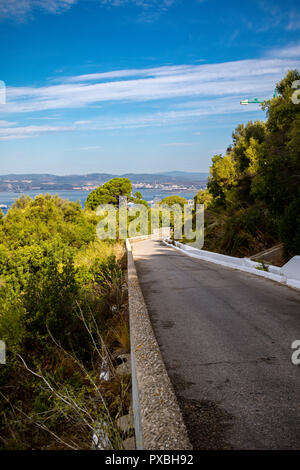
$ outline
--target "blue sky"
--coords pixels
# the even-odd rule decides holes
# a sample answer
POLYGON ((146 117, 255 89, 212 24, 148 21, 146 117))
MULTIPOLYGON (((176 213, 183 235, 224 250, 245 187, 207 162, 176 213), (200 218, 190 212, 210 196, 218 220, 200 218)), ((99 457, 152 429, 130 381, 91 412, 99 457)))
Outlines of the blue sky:
POLYGON ((289 68, 300 68, 300 12, 297 1, 257 0, 246 1, 186 0, 0 0, 0 40, 1 46, 0 79, 6 83, 6 104, 0 104, 0 174, 46 172, 60 174, 100 172, 122 173, 129 172, 153 172, 173 170, 207 171, 213 155, 224 151, 231 142, 231 133, 239 123, 265 118, 265 114, 256 105, 240 106, 239 101, 244 98, 267 98, 272 96, 275 85, 289 68))

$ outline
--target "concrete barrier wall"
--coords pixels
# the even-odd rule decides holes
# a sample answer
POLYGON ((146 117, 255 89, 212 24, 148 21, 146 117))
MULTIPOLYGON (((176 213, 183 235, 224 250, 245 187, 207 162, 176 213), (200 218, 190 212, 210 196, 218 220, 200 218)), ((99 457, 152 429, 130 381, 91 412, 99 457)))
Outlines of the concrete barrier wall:
POLYGON ((137 450, 188 450, 192 449, 183 420, 181 412, 161 355, 152 327, 147 309, 139 283, 135 267, 130 241, 126 240, 128 263, 128 286, 132 369, 133 408, 137 450))
POLYGON ((294 281, 298 281, 300 284, 300 256, 295 256, 285 264, 281 269, 282 272, 284 276, 285 275, 287 279, 293 279, 294 281))
POLYGON ((295 288, 300 288, 300 257, 296 256, 281 268, 276 266, 268 265, 268 272, 256 268, 260 266, 260 263, 253 261, 248 258, 238 258, 194 248, 188 245, 166 238, 163 242, 167 245, 172 246, 177 249, 184 252, 189 256, 204 260, 232 268, 247 272, 285 284, 295 288))

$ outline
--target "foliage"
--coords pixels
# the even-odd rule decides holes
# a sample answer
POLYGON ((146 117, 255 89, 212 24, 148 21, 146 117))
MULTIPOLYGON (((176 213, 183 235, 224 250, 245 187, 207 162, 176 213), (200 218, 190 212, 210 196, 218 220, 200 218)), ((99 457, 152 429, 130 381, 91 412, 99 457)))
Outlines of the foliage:
POLYGON ((260 264, 255 267, 258 270, 262 271, 269 272, 269 268, 267 264, 263 261, 261 261, 260 264))
POLYGON ((168 196, 163 199, 162 200, 160 203, 162 205, 166 205, 170 207, 177 204, 183 208, 184 206, 184 205, 188 204, 188 202, 185 198, 180 196, 175 195, 173 196, 168 196))
POLYGON ((134 193, 133 197, 137 200, 141 200, 143 197, 141 192, 138 191, 134 193))
MULTIPOLYGON (((63 448, 75 448, 90 448, 94 426, 101 417, 114 420, 119 411, 116 405, 118 398, 112 395, 112 388, 107 387, 107 403, 97 402, 98 386, 94 387, 86 377, 96 377, 101 366, 101 358, 97 357, 96 351, 103 351, 104 337, 108 335, 112 319, 122 317, 126 298, 123 286, 124 282, 122 260, 124 249, 120 243, 106 243, 96 238, 96 227, 98 220, 93 212, 81 209, 80 204, 67 201, 48 194, 38 196, 33 200, 28 197, 21 196, 0 222, 0 338, 7 344, 7 365, 0 368, 0 391, 3 395, 0 404, 0 439, 4 449, 56 447, 63 448), (76 411, 80 405, 87 409, 92 421, 86 422, 76 411), (41 377, 48 378, 53 385, 52 393, 41 377), (68 397, 67 403, 58 399, 62 394, 68 397), (98 338, 98 343, 91 338, 98 338)), ((108 355, 109 344, 104 348, 108 355)))
POLYGON ((210 169, 210 174, 208 182, 208 189, 209 191, 216 201, 216 203, 225 204, 226 194, 227 191, 236 184, 237 171, 234 159, 233 160, 229 154, 223 157, 220 155, 215 155, 212 159, 213 164, 210 169))
POLYGON ((203 204, 206 210, 208 208, 213 201, 213 197, 211 193, 210 193, 208 189, 204 189, 206 190, 199 190, 194 199, 195 204, 203 204))
POLYGON ((219 250, 225 253, 244 256, 256 253, 279 241, 283 242, 286 259, 300 252, 299 218, 300 158, 300 104, 294 104, 291 99, 293 92, 292 83, 300 78, 299 71, 291 70, 277 85, 278 96, 266 102, 261 106, 267 111, 267 122, 259 121, 239 125, 232 134, 233 142, 224 155, 215 155, 212 160, 207 190, 198 192, 195 202, 205 203, 206 209, 206 226, 205 249, 219 250))
POLYGON ((127 178, 114 178, 109 181, 90 193, 87 199, 85 204, 86 208, 92 209, 92 210, 96 209, 99 205, 104 204, 112 204, 117 205, 119 201, 120 196, 130 197, 132 192, 132 186, 131 181, 127 178))
POLYGON ((300 254, 300 190, 298 195, 285 209, 283 215, 280 222, 280 237, 283 242, 284 246, 284 253, 287 260, 295 254, 300 254))

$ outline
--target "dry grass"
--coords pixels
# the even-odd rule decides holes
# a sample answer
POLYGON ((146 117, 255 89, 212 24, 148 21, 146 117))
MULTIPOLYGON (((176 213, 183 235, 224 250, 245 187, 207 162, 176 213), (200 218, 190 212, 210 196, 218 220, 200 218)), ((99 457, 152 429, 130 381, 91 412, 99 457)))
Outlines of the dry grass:
POLYGON ((117 261, 119 261, 124 257, 125 251, 125 247, 123 242, 117 242, 113 245, 101 240, 97 239, 92 242, 86 247, 79 251, 75 259, 75 266, 84 265, 90 268, 92 266, 96 259, 100 261, 104 261, 113 255, 116 257, 117 261))
POLYGON ((119 321, 114 330, 114 335, 121 348, 124 349, 124 352, 129 353, 130 351, 130 338, 129 327, 128 320, 127 322, 124 318, 124 317, 119 319, 119 321))

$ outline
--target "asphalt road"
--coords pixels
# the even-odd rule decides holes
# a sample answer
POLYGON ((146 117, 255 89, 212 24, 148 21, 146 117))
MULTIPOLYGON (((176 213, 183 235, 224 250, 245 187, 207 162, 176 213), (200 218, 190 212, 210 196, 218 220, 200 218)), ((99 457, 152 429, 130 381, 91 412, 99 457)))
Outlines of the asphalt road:
POLYGON ((166 247, 160 242, 149 240, 135 243, 133 252, 140 282, 156 336, 170 377, 175 389, 194 449, 300 449, 300 367, 291 363, 291 343, 300 337, 300 292, 264 278, 188 257, 172 248, 166 247))

